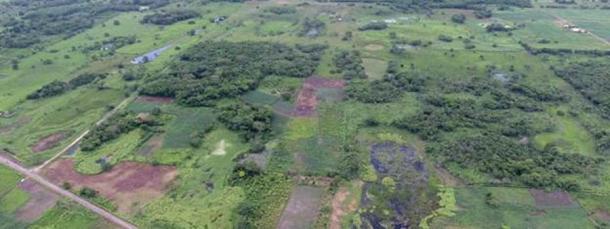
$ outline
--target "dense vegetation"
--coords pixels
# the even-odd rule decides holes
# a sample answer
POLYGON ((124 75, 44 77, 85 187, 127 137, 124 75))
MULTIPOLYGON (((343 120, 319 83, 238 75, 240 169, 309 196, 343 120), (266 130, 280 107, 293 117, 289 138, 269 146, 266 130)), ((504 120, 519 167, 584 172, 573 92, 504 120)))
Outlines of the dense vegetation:
POLYGON ((373 30, 383 30, 387 28, 389 28, 388 27, 387 23, 383 22, 371 22, 369 23, 364 25, 358 28, 360 31, 373 30))
POLYGON ((268 109, 261 107, 256 107, 245 104, 237 103, 239 104, 231 104, 220 107, 219 121, 225 124, 229 129, 240 132, 245 139, 261 143, 268 138, 271 131, 271 119, 272 113, 268 109))
POLYGON ((343 78, 348 80, 355 79, 363 79, 367 78, 364 67, 362 65, 362 60, 358 51, 341 51, 335 55, 333 60, 334 64, 337 69, 338 73, 343 73, 343 78))
POLYGON ((106 76, 105 74, 91 73, 85 73, 81 74, 67 82, 58 81, 56 80, 50 83, 45 85, 39 89, 32 93, 27 96, 27 99, 38 99, 50 97, 62 94, 65 92, 76 88, 93 82, 96 80, 100 80, 105 78, 106 76))
POLYGON ((564 179, 560 175, 581 174, 590 174, 596 168, 597 160, 577 154, 564 154, 559 152, 553 147, 548 147, 543 150, 537 150, 530 146, 519 143, 513 139, 494 133, 485 132, 481 134, 473 134, 437 144, 430 145, 426 150, 433 155, 440 156, 443 163, 448 166, 454 163, 463 168, 472 168, 489 175, 503 183, 522 183, 530 187, 557 187, 567 190, 578 190, 579 186, 575 180, 564 179))
POLYGON ((160 12, 144 16, 141 22, 146 23, 160 25, 170 25, 177 22, 186 20, 200 16, 200 14, 195 11, 191 10, 171 10, 173 11, 160 12))
POLYGON ((402 92, 406 91, 409 92, 418 92, 424 89, 427 79, 427 77, 419 73, 413 72, 397 72, 397 70, 394 62, 390 62, 387 72, 383 80, 376 80, 371 82, 367 81, 355 81, 351 82, 346 89, 346 93, 348 97, 365 103, 385 103, 394 101, 400 98, 402 92))
POLYGON ((315 37, 319 36, 320 35, 324 32, 326 27, 325 23, 320 20, 316 18, 313 19, 309 18, 305 18, 302 24, 302 28, 299 33, 300 36, 315 37))
POLYGON ((472 9, 480 8, 482 4, 489 4, 506 5, 520 7, 532 7, 532 4, 530 0, 489 0, 485 1, 479 0, 441 0, 437 1, 419 0, 388 0, 384 1, 380 0, 317 0, 320 1, 345 2, 355 2, 376 3, 380 3, 388 5, 398 10, 407 11, 419 10, 423 9, 442 8, 472 9))
POLYGON ((19 12, 15 17, 11 17, 4 25, 5 29, 0 32, 0 47, 11 48, 25 48, 38 43, 48 36, 61 35, 64 37, 70 37, 84 30, 92 27, 97 20, 102 19, 107 15, 114 12, 137 11, 140 5, 148 5, 151 7, 159 7, 167 4, 168 0, 132 1, 117 0, 107 1, 86 1, 82 0, 74 1, 40 1, 12 0, 7 3, 10 8, 19 12))
POLYGON ((204 106, 214 104, 216 99, 232 97, 256 88, 258 84, 265 76, 272 75, 295 77, 306 77, 312 74, 317 65, 325 46, 317 45, 299 45, 294 48, 285 45, 263 42, 206 42, 195 46, 182 54, 179 59, 170 66, 170 72, 156 77, 143 87, 141 94, 176 97, 179 103, 192 106, 204 106))
POLYGON ((592 102, 595 106, 599 108, 601 114, 605 117, 610 119, 610 65, 604 61, 588 61, 586 62, 574 63, 562 68, 556 68, 555 73, 560 77, 564 79, 583 95, 586 99, 592 102))

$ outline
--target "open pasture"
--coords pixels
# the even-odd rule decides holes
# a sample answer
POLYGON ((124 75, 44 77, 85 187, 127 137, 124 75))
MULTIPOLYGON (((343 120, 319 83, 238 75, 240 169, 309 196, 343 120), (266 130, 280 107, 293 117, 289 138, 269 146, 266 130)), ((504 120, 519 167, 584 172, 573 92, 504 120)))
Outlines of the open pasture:
POLYGON ((455 198, 456 197, 458 209, 455 216, 451 217, 441 217, 434 220, 431 228, 462 227, 466 226, 472 228, 506 227, 517 228, 594 228, 593 224, 587 219, 587 214, 578 204, 560 205, 550 208, 538 205, 543 198, 542 196, 553 196, 542 191, 534 191, 534 196, 527 189, 511 188, 456 188, 455 198))

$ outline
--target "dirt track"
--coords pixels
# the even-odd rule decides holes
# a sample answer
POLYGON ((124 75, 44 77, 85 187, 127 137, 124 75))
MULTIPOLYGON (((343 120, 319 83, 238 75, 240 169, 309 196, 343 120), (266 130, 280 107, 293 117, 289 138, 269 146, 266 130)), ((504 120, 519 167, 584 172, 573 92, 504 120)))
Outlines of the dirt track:
POLYGON ((59 187, 48 181, 43 177, 12 161, 11 160, 0 155, 0 164, 4 165, 10 168, 40 184, 46 188, 79 204, 88 209, 101 216, 107 220, 123 228, 132 229, 138 228, 136 226, 124 220, 76 195, 59 187))

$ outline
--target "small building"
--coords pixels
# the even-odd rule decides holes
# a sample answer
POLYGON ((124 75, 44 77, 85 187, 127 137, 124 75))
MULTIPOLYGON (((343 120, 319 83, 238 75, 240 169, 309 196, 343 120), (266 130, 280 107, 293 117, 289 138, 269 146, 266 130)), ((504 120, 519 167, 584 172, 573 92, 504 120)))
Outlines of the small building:
POLYGON ((148 6, 140 6, 138 10, 142 12, 143 11, 147 11, 151 8, 148 6))

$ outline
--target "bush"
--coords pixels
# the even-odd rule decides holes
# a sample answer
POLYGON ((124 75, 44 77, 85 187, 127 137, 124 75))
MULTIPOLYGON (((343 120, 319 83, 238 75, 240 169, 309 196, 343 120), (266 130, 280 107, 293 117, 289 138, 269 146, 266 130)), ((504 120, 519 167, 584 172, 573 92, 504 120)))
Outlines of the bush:
POLYGON ((456 23, 463 24, 465 22, 466 18, 467 17, 463 14, 454 14, 453 16, 452 14, 451 21, 456 23))
POLYGON ((383 30, 387 28, 389 28, 388 27, 387 23, 383 22, 371 22, 367 24, 358 28, 358 30, 362 31, 373 30, 383 30))
POLYGON ((162 12, 144 16, 141 22, 144 23, 159 25, 169 25, 173 24, 177 22, 186 20, 200 16, 200 14, 195 11, 191 10, 172 10, 174 11, 162 12))

